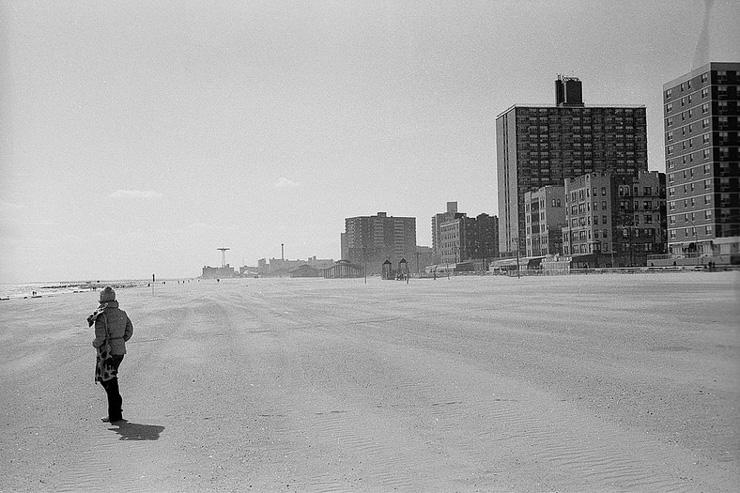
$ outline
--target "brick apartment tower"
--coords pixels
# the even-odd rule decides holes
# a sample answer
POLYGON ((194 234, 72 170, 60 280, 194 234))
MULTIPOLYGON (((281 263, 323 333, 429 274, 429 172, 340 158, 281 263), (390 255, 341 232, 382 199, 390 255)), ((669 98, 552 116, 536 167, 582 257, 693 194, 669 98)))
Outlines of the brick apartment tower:
POLYGON ((356 264, 362 265, 367 264, 367 273, 380 273, 384 261, 389 259, 395 268, 402 258, 410 264, 416 259, 416 217, 397 217, 389 216, 384 212, 378 212, 376 216, 360 216, 345 219, 345 231, 342 235, 342 258, 356 264))
POLYGON ((442 254, 441 225, 445 223, 465 216, 467 214, 458 212, 458 202, 446 202, 446 212, 436 214, 431 218, 432 236, 433 263, 440 263, 442 254))
POLYGON ((515 105, 498 115, 496 122, 499 223, 499 247, 501 254, 513 254, 518 246, 520 253, 524 256, 526 231, 524 193, 549 185, 562 186, 565 178, 574 178, 588 173, 609 171, 622 175, 634 175, 647 169, 646 111, 644 106, 586 106, 582 100, 581 81, 575 78, 559 76, 555 82, 556 102, 554 106, 527 106, 515 105))
POLYGON ((711 62, 663 85, 668 215, 668 247, 671 254, 680 256, 688 254, 707 255, 718 253, 720 244, 727 241, 737 243, 740 232, 740 177, 738 147, 738 95, 740 63, 721 63, 711 62))

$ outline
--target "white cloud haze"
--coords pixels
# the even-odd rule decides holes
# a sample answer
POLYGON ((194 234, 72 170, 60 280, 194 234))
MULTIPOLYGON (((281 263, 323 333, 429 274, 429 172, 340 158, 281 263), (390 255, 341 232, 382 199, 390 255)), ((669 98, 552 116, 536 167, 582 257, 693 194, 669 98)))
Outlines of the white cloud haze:
POLYGON ((161 198, 163 194, 153 191, 127 190, 117 190, 109 195, 110 198, 122 198, 145 199, 150 199, 161 198))
POLYGON ((713 61, 740 61, 740 8, 737 0, 715 0, 706 19, 704 2, 694 0, 509 0, 457 2, 343 0, 326 2, 269 1, 265 2, 179 0, 107 2, 69 0, 52 2, 0 0, 0 282, 94 279, 198 276, 203 265, 221 265, 219 247, 230 247, 229 262, 256 265, 258 258, 280 258, 282 243, 289 258, 339 258, 344 218, 378 213, 417 217, 417 244, 431 246, 431 217, 456 200, 461 212, 498 214, 495 117, 514 104, 553 104, 556 74, 565 72, 581 78, 586 105, 646 105, 649 170, 665 171, 662 85, 690 71, 694 52, 713 61), (64 235, 73 232, 88 240, 80 242, 64 235))
POLYGON ((299 187, 299 183, 296 182, 284 177, 280 177, 275 184, 275 188, 282 189, 286 189, 295 188, 299 187))

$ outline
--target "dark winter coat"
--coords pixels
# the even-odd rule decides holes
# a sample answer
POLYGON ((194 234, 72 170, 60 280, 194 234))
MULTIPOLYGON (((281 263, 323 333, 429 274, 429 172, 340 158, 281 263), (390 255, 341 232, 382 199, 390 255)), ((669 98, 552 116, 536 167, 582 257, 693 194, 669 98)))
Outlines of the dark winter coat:
POLYGON ((125 342, 131 338, 133 333, 133 327, 131 322, 125 311, 119 309, 117 300, 105 303, 106 306, 101 314, 95 318, 95 339, 92 344, 96 349, 105 343, 106 335, 106 323, 108 331, 111 350, 111 354, 116 355, 121 355, 126 354, 126 349, 125 342))

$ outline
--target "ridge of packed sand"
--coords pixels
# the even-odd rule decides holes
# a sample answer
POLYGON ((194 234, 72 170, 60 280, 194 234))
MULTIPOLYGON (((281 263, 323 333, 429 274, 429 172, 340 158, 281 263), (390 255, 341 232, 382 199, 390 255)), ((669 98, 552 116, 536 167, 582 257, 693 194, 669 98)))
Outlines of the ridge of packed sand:
POLYGON ((117 297, 136 327, 120 372, 125 424, 116 427, 99 421, 106 409, 104 391, 93 383, 94 353, 85 317, 97 305, 95 292, 0 303, 0 385, 3 397, 0 440, 0 491, 531 491, 734 491, 740 483, 740 346, 738 273, 701 273, 571 276, 539 278, 470 277, 402 282, 377 280, 263 279, 169 283, 153 293, 144 287, 120 290, 117 297))

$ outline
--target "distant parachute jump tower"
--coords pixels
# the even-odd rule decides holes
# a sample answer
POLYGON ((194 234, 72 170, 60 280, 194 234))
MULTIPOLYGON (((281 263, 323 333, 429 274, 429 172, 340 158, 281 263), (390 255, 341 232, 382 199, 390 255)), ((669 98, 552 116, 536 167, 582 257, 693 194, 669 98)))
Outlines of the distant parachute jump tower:
POLYGON ((225 268, 226 267, 226 263, 225 258, 226 251, 230 250, 230 248, 226 248, 222 247, 223 248, 217 248, 217 250, 221 251, 222 257, 221 268, 225 268))

